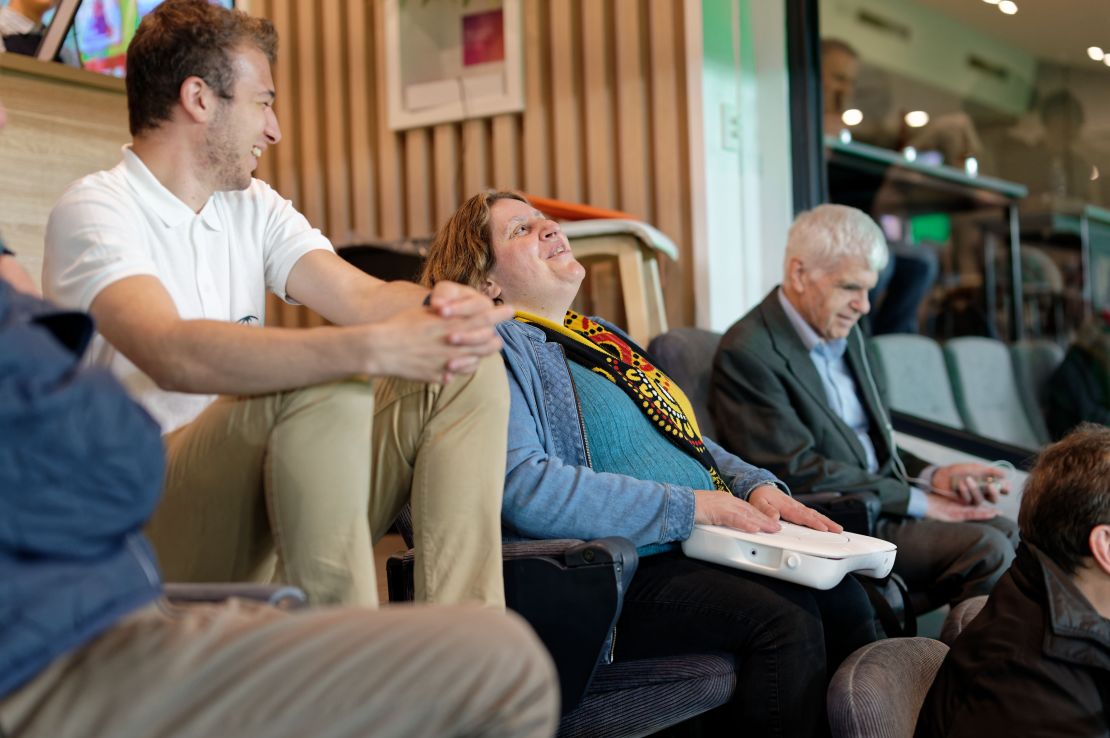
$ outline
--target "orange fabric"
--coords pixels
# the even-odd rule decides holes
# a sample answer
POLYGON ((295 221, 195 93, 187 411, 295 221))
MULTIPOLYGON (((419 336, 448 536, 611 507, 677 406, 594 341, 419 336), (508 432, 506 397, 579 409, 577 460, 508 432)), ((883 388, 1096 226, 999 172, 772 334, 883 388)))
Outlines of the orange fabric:
POLYGON ((539 210, 549 217, 558 220, 612 219, 640 220, 635 216, 625 212, 600 208, 588 205, 547 198, 524 193, 531 203, 539 210))

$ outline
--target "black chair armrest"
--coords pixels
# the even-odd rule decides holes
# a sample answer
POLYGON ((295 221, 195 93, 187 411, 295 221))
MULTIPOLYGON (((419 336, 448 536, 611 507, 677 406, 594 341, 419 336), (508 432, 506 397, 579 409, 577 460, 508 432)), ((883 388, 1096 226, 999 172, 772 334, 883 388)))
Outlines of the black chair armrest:
POLYGON ((1030 469, 1037 450, 1016 446, 962 430, 946 426, 900 412, 895 411, 890 414, 895 431, 919 438, 987 460, 1004 460, 1013 464, 1016 468, 1024 470, 1030 469))
POLYGON ((570 548, 585 543, 579 539, 549 539, 545 540, 534 540, 511 542, 502 544, 502 558, 506 560, 538 556, 552 556, 561 557, 570 548))
POLYGON ((855 492, 818 492, 795 495, 797 500, 819 511, 844 527, 846 531, 866 535, 874 535, 876 523, 881 512, 881 501, 876 493, 865 491, 855 492))
POLYGON ((638 555, 635 547, 630 540, 620 537, 607 537, 577 544, 568 548, 564 553, 565 564, 569 567, 612 564, 616 566, 616 572, 621 594, 627 590, 638 566, 638 555))
MULTIPOLYGON (((505 543, 503 566, 507 607, 520 615, 531 625, 554 659, 559 675, 564 715, 576 707, 589 685, 597 664, 611 659, 612 635, 623 601, 623 595, 638 564, 636 550, 630 541, 620 538, 605 538, 586 542, 570 539, 505 543)), ((412 550, 392 555, 387 562, 389 601, 406 601, 414 599, 412 550)))
POLYGON ((221 602, 234 597, 263 602, 282 609, 295 609, 308 605, 305 593, 297 587, 286 585, 273 585, 242 583, 170 583, 164 585, 163 591, 167 599, 176 604, 221 602))

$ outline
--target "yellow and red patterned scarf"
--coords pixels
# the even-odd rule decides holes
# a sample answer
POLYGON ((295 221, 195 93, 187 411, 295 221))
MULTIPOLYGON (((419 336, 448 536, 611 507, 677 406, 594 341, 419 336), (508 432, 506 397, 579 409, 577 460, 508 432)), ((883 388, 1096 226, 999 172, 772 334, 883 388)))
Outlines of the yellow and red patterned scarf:
POLYGON ((529 313, 517 312, 516 320, 536 326, 545 332, 549 339, 563 346, 567 358, 607 378, 623 390, 641 410, 657 430, 681 450, 699 461, 708 472, 717 490, 730 491, 702 439, 691 404, 677 384, 661 371, 638 345, 590 318, 568 310, 562 325, 529 313))

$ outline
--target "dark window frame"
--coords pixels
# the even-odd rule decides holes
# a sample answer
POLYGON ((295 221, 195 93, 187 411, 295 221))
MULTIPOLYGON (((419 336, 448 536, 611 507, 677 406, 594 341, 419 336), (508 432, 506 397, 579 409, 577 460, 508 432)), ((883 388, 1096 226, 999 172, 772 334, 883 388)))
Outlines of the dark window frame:
POLYGON ((828 201, 827 170, 824 159, 823 126, 823 102, 820 69, 820 32, 818 0, 786 0, 787 68, 788 72, 793 188, 793 207, 796 214, 828 201))

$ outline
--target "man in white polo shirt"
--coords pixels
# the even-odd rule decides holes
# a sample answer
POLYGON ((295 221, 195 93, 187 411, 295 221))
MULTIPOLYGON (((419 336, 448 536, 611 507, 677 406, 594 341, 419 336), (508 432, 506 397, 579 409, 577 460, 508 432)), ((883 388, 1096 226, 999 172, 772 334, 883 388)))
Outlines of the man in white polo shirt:
POLYGON ((372 546, 411 495, 417 551, 416 596, 429 601, 476 601, 503 607, 499 521, 506 440, 507 389, 493 326, 512 315, 475 291, 452 283, 428 292, 411 283, 384 283, 349 266, 291 204, 250 174, 268 147, 280 141, 271 71, 277 40, 271 23, 198 0, 169 0, 144 19, 127 53, 127 90, 132 142, 115 168, 80 179, 63 194, 48 222, 43 282, 47 296, 60 304, 93 313, 99 332, 91 359, 108 366, 162 425, 168 461, 163 500, 148 530, 169 580, 285 579, 304 588, 314 602, 376 603, 372 546), (306 331, 265 327, 265 291, 307 305, 336 325, 306 331))

